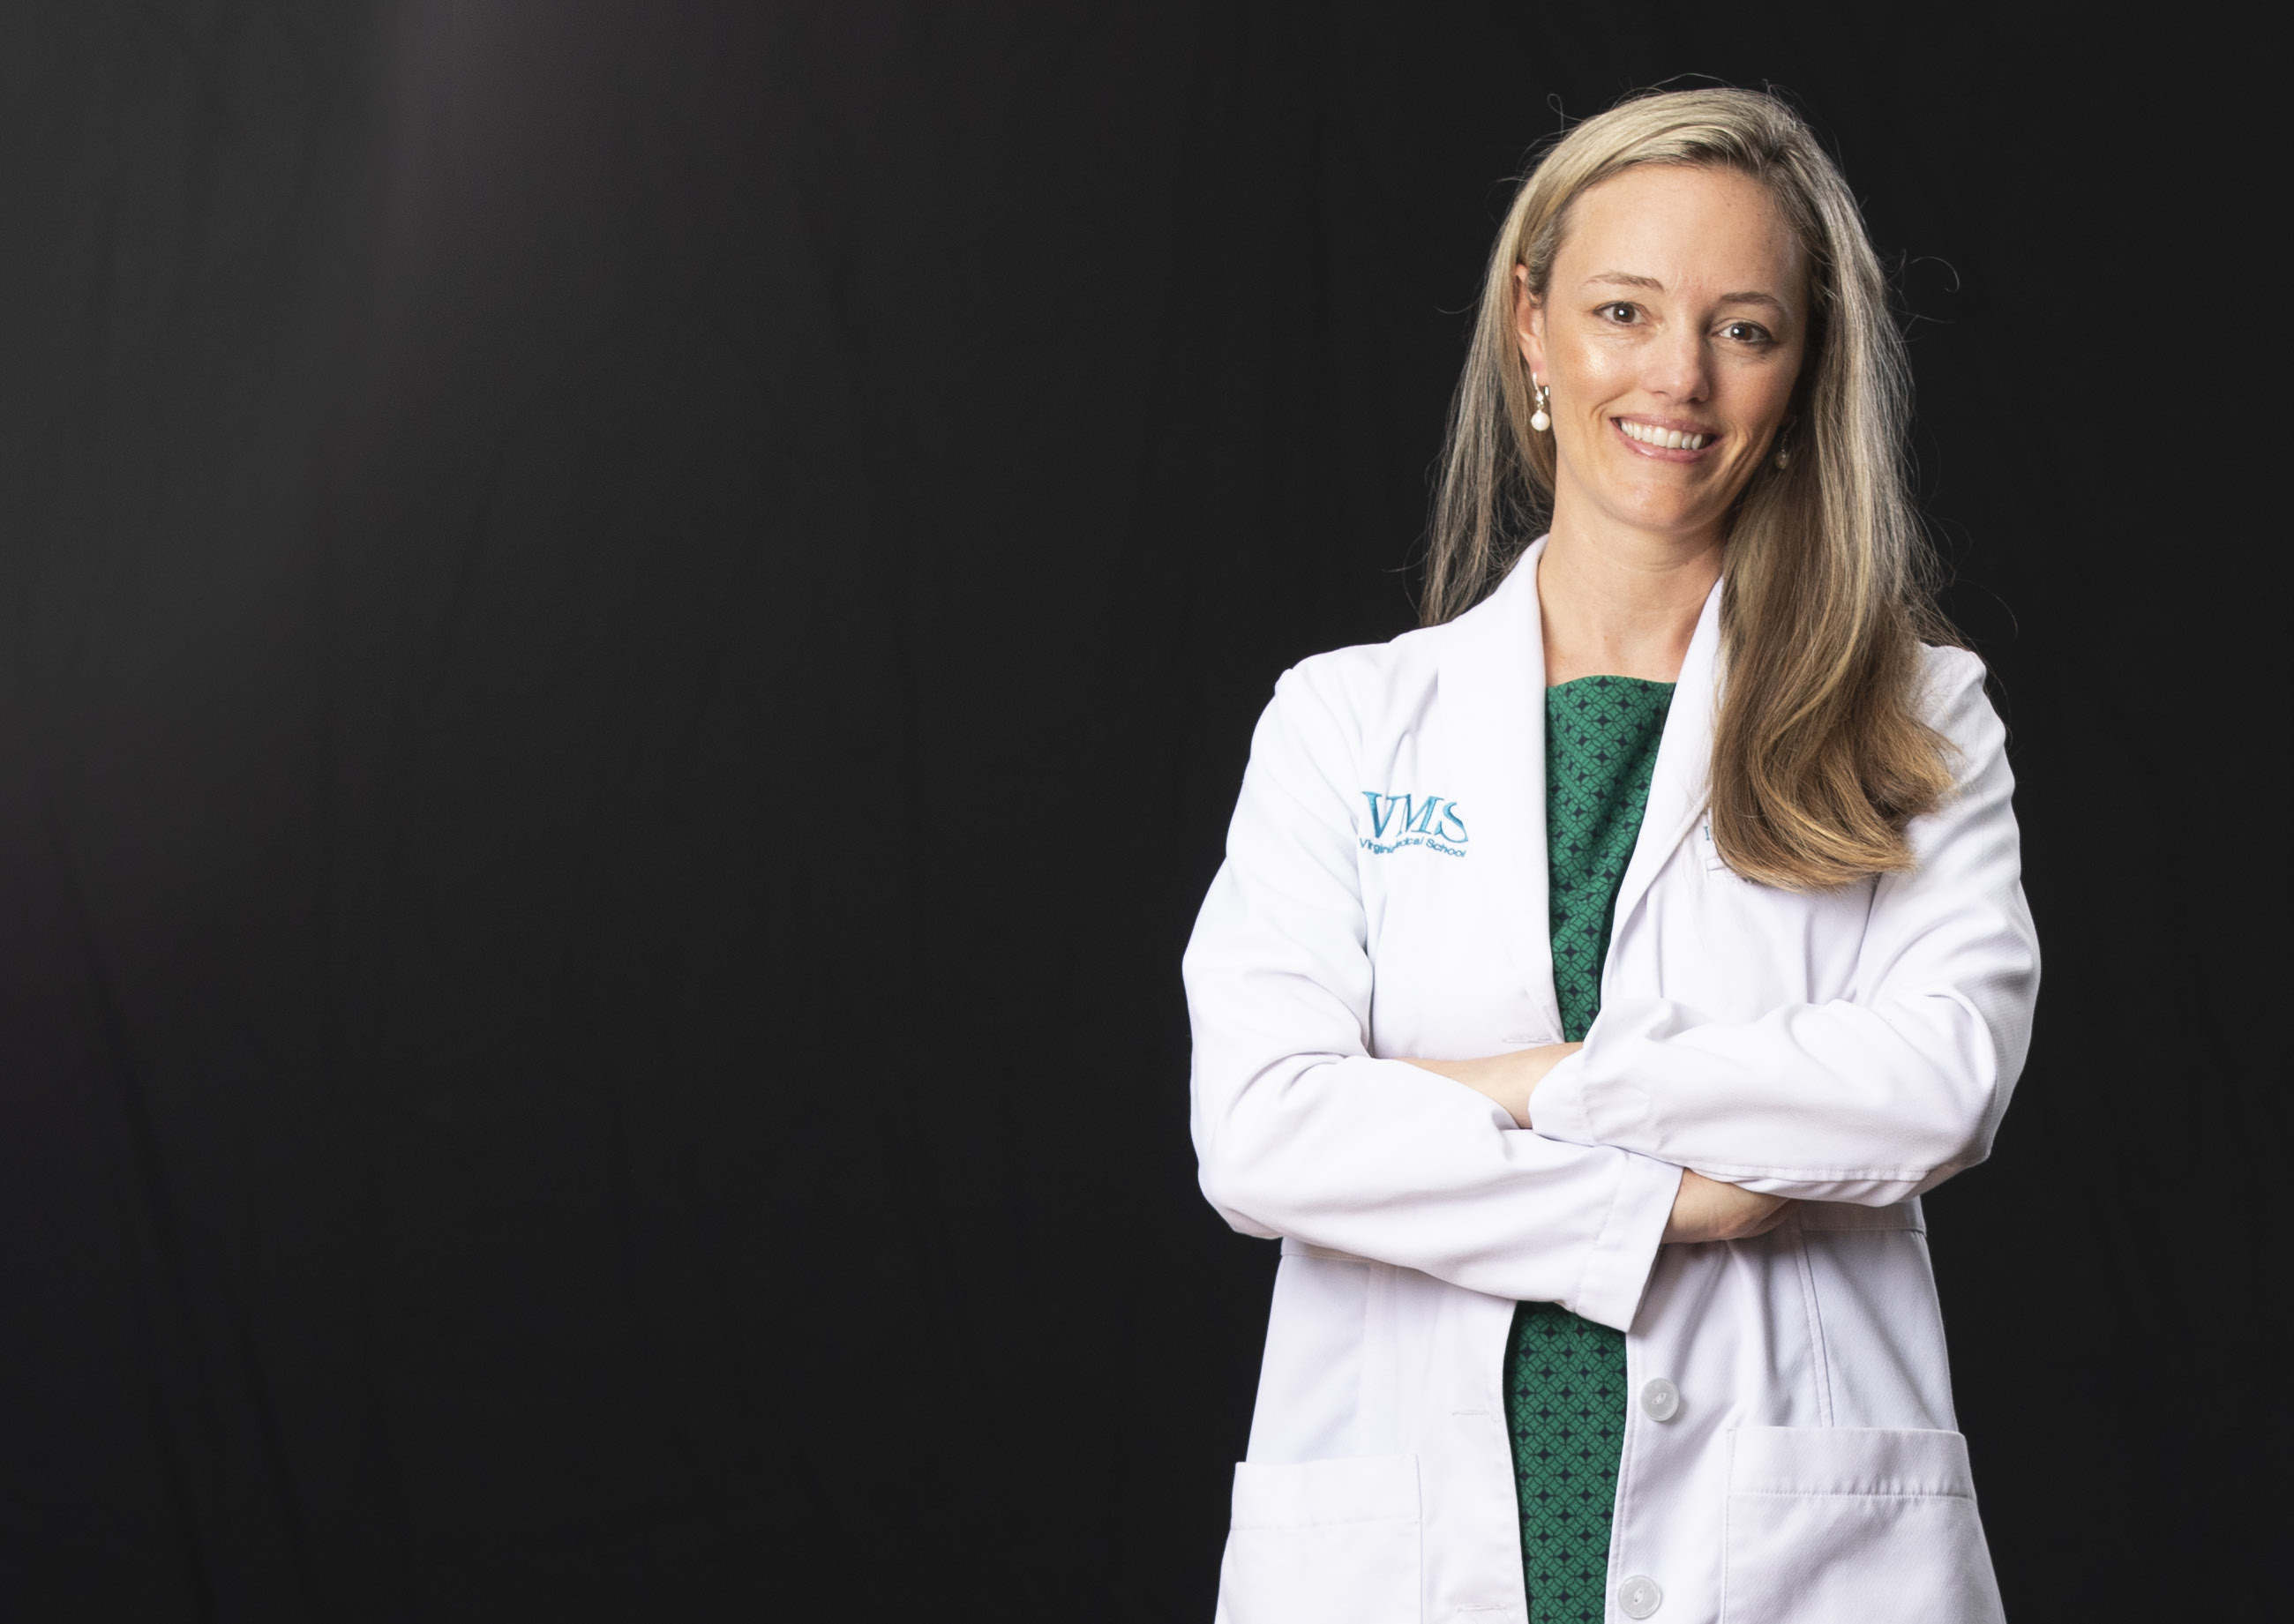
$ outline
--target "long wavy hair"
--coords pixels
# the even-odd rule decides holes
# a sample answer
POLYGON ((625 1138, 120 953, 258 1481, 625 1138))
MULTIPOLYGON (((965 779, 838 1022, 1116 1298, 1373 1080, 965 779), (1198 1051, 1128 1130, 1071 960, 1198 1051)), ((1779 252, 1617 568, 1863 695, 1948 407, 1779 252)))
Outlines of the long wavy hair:
POLYGON ((1421 614, 1429 626, 1459 615, 1494 587, 1550 519, 1557 459, 1550 436, 1530 431, 1532 387, 1515 327, 1516 266, 1542 300, 1576 197, 1627 167, 1652 164, 1729 168, 1765 186, 1799 240, 1812 281, 1812 333, 1795 394, 1787 467, 1764 459, 1734 508, 1723 551, 1723 673, 1709 786, 1712 835, 1725 861, 1744 876, 1794 890, 1817 890, 1913 866, 1905 825, 1937 805, 1952 783, 1946 743, 1920 719, 1921 644, 1960 641, 1933 603, 1934 559, 1909 499, 1906 437, 1910 385, 1901 337, 1888 306, 1885 280, 1852 192, 1805 122, 1772 94, 1723 88, 1640 94, 1578 125, 1546 153, 1520 186, 1494 246, 1466 365, 1454 398, 1433 516, 1421 614))

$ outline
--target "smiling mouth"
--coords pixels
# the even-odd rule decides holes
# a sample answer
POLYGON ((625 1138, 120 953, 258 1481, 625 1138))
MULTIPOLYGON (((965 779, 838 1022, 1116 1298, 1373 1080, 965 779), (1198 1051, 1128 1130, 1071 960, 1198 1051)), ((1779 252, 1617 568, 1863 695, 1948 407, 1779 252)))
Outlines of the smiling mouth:
POLYGON ((1692 433, 1667 429, 1627 419, 1614 419, 1625 435, 1635 441, 1661 450, 1699 451, 1717 438, 1718 434, 1692 433))

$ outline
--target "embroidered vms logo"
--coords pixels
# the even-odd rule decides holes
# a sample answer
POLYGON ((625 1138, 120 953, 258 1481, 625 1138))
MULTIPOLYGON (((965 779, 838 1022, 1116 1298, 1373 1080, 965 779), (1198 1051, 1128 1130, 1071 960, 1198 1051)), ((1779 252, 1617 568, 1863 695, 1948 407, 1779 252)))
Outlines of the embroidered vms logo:
POLYGON ((1456 802, 1437 795, 1387 794, 1363 791, 1371 813, 1371 835, 1359 840, 1363 849, 1381 856, 1409 847, 1420 847, 1446 855, 1463 857, 1469 835, 1456 802))

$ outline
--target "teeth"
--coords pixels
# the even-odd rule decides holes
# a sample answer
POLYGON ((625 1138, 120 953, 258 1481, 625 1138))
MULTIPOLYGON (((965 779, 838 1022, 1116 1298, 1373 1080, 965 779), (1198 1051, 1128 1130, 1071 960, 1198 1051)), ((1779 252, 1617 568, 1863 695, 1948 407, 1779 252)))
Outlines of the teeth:
POLYGON ((1664 429, 1628 420, 1620 420, 1620 426, 1628 436, 1640 442, 1664 449, 1702 449, 1712 436, 1664 429))

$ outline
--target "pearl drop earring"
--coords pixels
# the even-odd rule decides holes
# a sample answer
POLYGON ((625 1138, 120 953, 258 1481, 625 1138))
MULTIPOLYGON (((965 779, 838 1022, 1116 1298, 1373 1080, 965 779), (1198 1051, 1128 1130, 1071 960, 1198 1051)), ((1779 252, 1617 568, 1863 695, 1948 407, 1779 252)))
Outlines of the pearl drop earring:
POLYGON ((1530 426, 1534 432, 1546 433, 1550 427, 1551 420, 1546 408, 1550 398, 1550 389, 1547 386, 1537 385, 1530 426))

